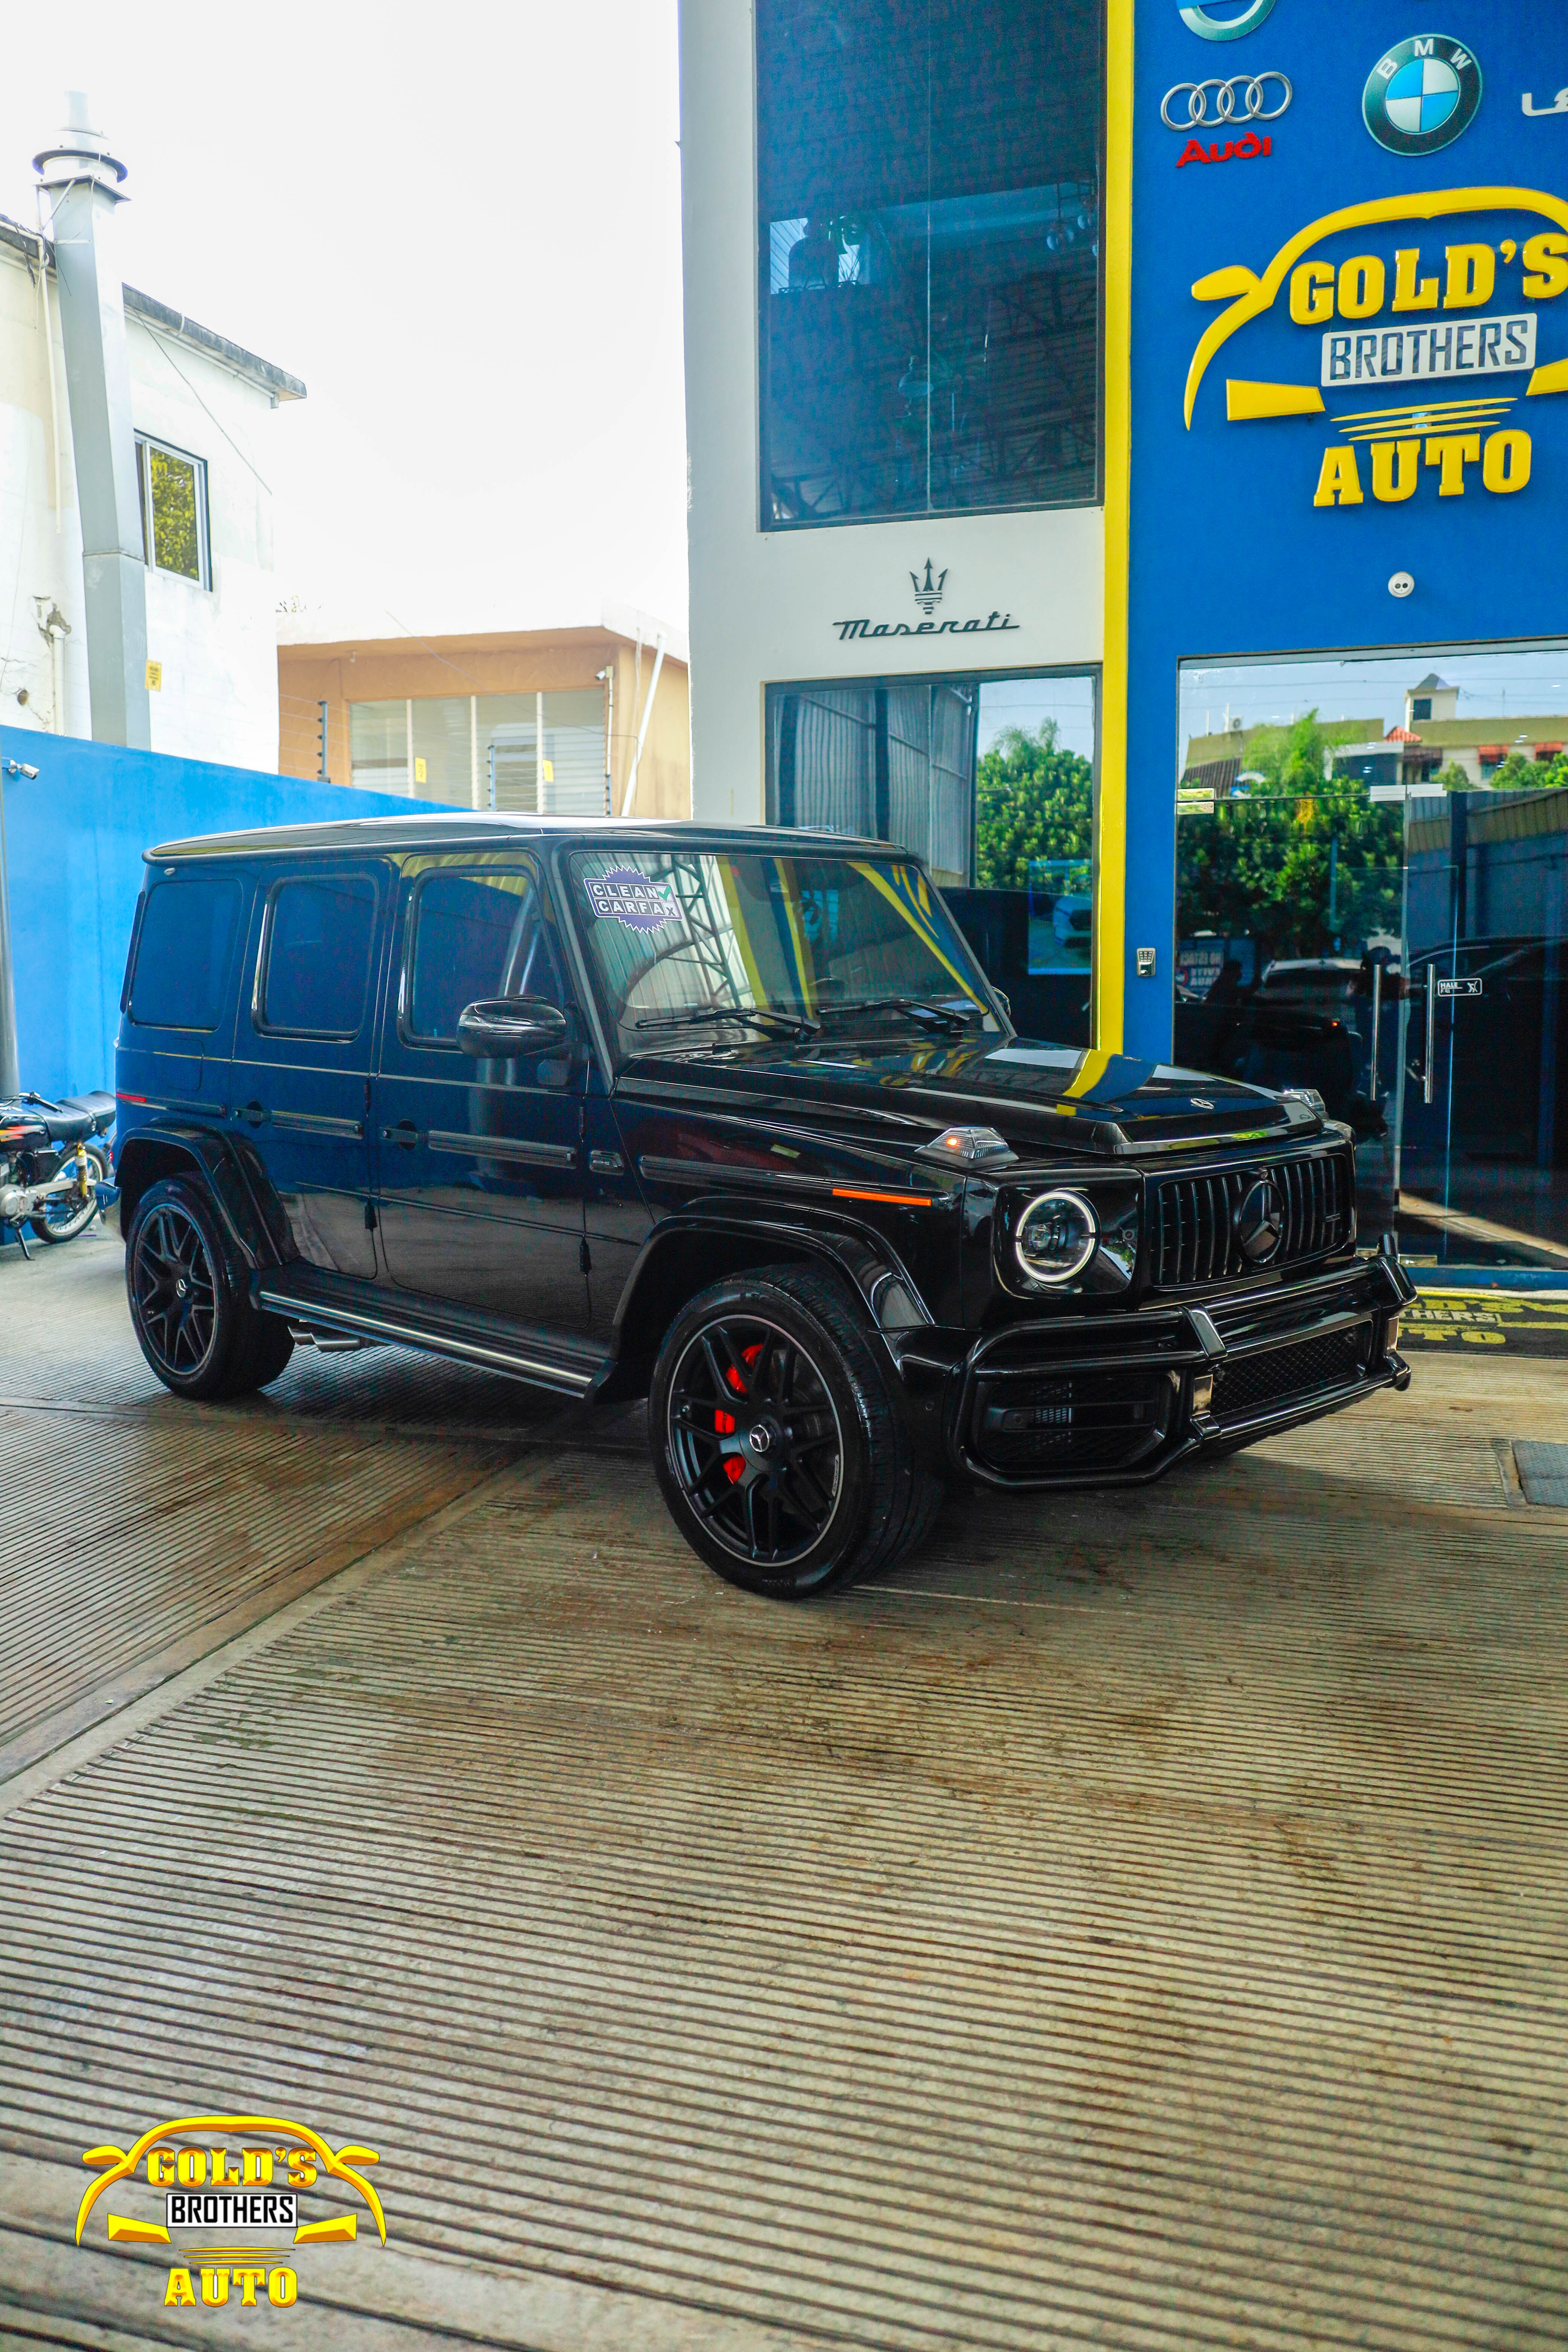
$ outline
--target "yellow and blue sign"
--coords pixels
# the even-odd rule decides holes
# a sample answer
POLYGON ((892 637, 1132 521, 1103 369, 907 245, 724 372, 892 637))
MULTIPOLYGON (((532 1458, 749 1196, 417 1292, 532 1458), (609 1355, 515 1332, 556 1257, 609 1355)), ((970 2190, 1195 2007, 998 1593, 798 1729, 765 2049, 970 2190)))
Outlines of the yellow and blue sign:
MULTIPOLYGON (((1125 665, 1107 655, 1108 701, 1125 681, 1125 910, 1122 1035, 1128 1051, 1161 1057, 1170 1050, 1176 674, 1180 661, 1527 637, 1559 633, 1568 440, 1568 19, 1559 0, 1460 1, 1432 24, 1423 5, 1380 0, 1330 13, 1317 1, 1128 1, 1133 58, 1120 142, 1131 188, 1124 345, 1117 351, 1115 287, 1108 302, 1108 529, 1120 467, 1126 539, 1125 665), (1136 943, 1160 947, 1153 980, 1136 976, 1136 943), (1187 92, 1210 84, 1202 112, 1187 92)), ((1118 787, 1115 714, 1108 709, 1108 785, 1118 787)), ((1115 89, 1110 173, 1119 168, 1115 89)))

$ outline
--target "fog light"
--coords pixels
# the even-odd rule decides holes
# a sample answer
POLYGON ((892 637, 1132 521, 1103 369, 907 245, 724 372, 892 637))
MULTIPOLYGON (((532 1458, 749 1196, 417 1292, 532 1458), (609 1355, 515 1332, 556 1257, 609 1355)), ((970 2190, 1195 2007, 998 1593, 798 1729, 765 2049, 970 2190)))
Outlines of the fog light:
POLYGON ((1089 1202, 1076 1193, 1063 1191, 1040 1194, 1030 1201, 1020 1214, 1015 1237, 1015 1254, 1025 1275, 1033 1282, 1058 1286, 1070 1280, 1085 1267, 1094 1254, 1098 1239, 1098 1223, 1089 1202))
POLYGON ((1194 1375, 1192 1386, 1192 1409, 1194 1415, 1207 1414, 1211 1411, 1214 1385, 1214 1376, 1211 1372, 1194 1375))

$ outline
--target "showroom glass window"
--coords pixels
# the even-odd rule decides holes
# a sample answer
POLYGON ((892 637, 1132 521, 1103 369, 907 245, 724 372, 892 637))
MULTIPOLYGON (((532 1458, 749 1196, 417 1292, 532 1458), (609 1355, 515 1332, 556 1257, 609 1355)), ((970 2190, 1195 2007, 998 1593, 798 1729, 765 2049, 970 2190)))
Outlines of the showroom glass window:
POLYGON ((1310 1086, 1356 1136, 1359 1213, 1363 1239, 1392 1226, 1411 1263, 1561 1273, 1568 1224, 1568 642, 1405 648, 1402 652, 1183 665, 1177 780, 1175 1060, 1268 1087, 1310 1086))
POLYGON ((1021 673, 1011 675, 841 679, 769 686, 766 698, 769 823, 894 843, 922 859, 990 980, 1006 992, 1022 1032, 1063 1045, 1088 1045, 1092 959, 1094 799, 1098 682, 1093 673, 1021 673))
POLYGON ((994 0, 984 9, 954 0, 757 0, 761 520, 769 529, 899 516, 1092 501, 1099 493, 1100 160, 1102 100, 1100 0, 994 0))

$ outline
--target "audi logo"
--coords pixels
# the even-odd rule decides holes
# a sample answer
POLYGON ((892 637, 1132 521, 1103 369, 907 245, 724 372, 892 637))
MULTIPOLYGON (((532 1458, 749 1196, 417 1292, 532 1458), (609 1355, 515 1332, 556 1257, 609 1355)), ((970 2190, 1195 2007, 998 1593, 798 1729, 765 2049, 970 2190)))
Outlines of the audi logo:
POLYGON ((1291 104, 1294 87, 1283 73, 1267 71, 1257 75, 1177 84, 1166 93, 1161 103, 1161 119, 1172 131, 1187 131, 1236 121, 1270 121, 1279 118, 1291 104), (1266 105, 1266 85, 1277 85, 1281 94, 1277 105, 1266 105), (1185 98, 1184 117, 1173 110, 1185 98), (1214 112, 1208 111, 1210 91, 1214 93, 1214 112))

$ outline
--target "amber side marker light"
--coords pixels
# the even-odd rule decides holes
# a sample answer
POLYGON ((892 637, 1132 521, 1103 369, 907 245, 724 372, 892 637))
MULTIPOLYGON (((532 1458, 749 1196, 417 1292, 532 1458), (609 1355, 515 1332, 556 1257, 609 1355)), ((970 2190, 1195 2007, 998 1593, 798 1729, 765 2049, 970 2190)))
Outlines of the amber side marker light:
POLYGON ((921 1196, 909 1193, 834 1187, 833 1197, 905 1206, 929 1207, 935 1204, 931 1196, 921 1196))

